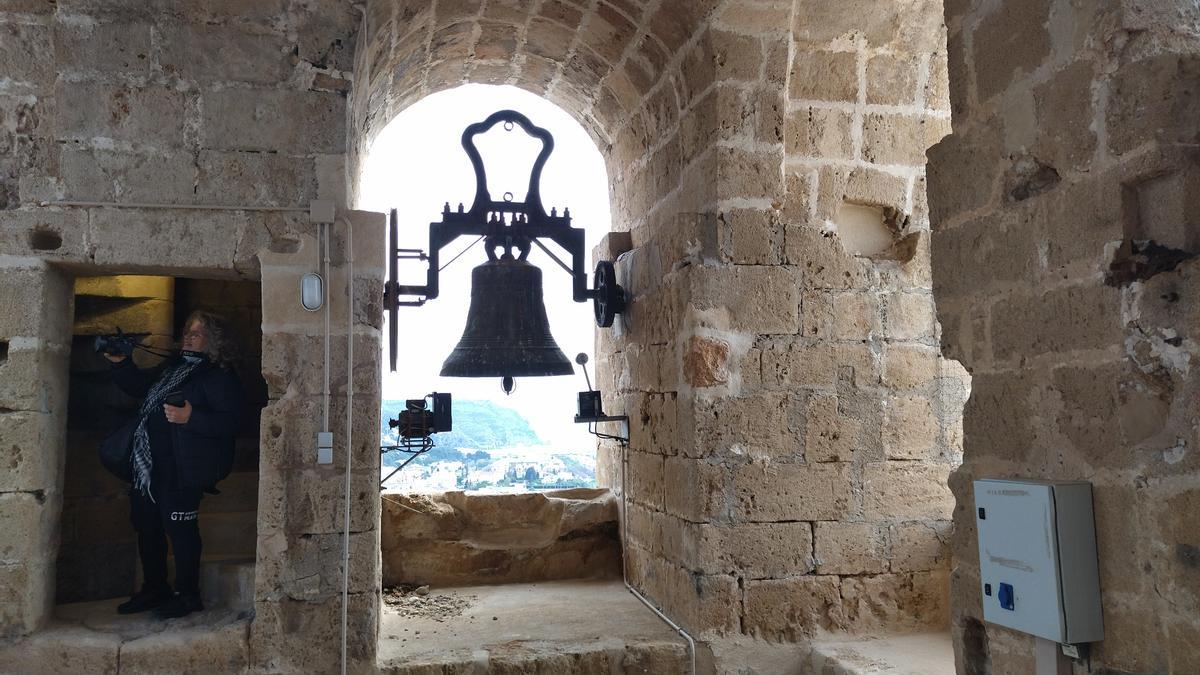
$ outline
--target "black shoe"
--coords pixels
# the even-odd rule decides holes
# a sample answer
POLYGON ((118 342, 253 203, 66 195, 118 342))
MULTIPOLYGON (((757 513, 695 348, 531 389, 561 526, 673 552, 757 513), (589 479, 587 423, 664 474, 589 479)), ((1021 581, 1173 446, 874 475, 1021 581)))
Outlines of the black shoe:
POLYGON ((172 591, 168 588, 156 591, 144 589, 135 594, 127 601, 117 606, 117 612, 124 615, 145 612, 162 606, 174 597, 172 591))
POLYGON ((204 608, 198 595, 190 594, 178 594, 173 597, 167 602, 154 611, 156 617, 163 619, 179 618, 194 612, 202 611, 204 608))

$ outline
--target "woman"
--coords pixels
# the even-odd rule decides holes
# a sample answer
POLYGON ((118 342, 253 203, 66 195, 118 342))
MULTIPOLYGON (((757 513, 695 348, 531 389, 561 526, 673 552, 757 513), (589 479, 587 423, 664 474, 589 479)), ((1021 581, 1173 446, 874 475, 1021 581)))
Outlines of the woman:
POLYGON ((162 618, 180 617, 203 609, 199 592, 199 567, 201 543, 197 517, 203 491, 214 491, 216 482, 228 474, 232 464, 234 439, 242 403, 242 389, 232 369, 233 347, 228 323, 218 315, 196 310, 186 320, 180 354, 155 371, 141 371, 124 355, 107 354, 116 386, 132 396, 144 399, 139 412, 141 417, 132 443, 133 485, 130 492, 132 523, 137 534, 144 579, 142 589, 117 608, 121 615, 153 610, 162 618), (167 581, 167 536, 171 542, 175 558, 177 595, 167 581))

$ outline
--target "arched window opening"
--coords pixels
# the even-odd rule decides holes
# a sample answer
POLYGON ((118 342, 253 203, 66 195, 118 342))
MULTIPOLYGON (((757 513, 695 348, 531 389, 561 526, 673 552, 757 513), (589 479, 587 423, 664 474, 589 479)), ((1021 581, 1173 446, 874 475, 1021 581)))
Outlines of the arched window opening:
MULTIPOLYGON (((400 413, 406 401, 437 392, 453 394, 453 431, 432 436, 437 446, 385 480, 384 489, 405 492, 435 492, 454 490, 506 492, 595 486, 595 441, 583 425, 575 424, 576 393, 587 388, 579 366, 572 376, 519 378, 511 395, 505 395, 498 378, 442 378, 438 371, 462 335, 471 298, 471 269, 487 259, 482 244, 464 236, 442 251, 439 297, 420 307, 402 307, 399 312, 397 373, 383 372, 382 423, 385 444, 396 437, 386 422, 400 413)), ((516 110, 553 135, 554 148, 540 178, 541 199, 546 208, 570 209, 574 226, 586 228, 588 252, 611 227, 605 161, 586 132, 568 113, 534 94, 509 86, 468 85, 431 95, 403 111, 377 136, 363 165, 359 208, 384 212, 399 209, 399 248, 428 249, 428 223, 438 220, 445 205, 471 207, 476 179, 460 141, 463 130, 500 109, 516 110)), ((569 360, 584 352, 593 368, 594 323, 591 304, 572 301, 570 275, 535 245, 528 259, 542 270, 544 301, 553 337, 569 360)), ((515 201, 523 201, 541 142, 514 128, 498 125, 476 138, 493 199, 511 192, 515 201)), ((425 263, 400 261, 400 283, 424 283, 425 263)), ((381 458, 381 479, 394 471, 408 456, 392 451, 381 458)), ((562 250, 547 242, 556 256, 569 263, 562 250)))

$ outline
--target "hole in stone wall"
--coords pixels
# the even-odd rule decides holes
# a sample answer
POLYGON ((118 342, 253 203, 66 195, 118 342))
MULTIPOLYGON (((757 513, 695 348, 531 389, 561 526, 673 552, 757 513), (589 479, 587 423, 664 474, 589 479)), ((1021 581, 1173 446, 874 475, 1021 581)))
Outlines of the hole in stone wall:
POLYGON ((0 364, 2 364, 6 361, 8 357, 9 343, 8 341, 0 340, 0 364))
POLYGON ((1010 198, 1014 201, 1022 201, 1051 190, 1061 182, 1060 173, 1053 167, 1045 164, 1033 157, 1019 157, 1013 164, 1006 176, 1007 191, 1010 198))
POLYGON ((62 244, 62 238, 59 233, 49 229, 38 228, 30 231, 28 239, 30 248, 37 251, 52 251, 61 248, 62 244))
POLYGON ((908 224, 908 219, 897 208, 851 202, 842 202, 834 219, 839 240, 846 251, 854 255, 880 260, 898 260, 905 263, 914 257, 919 236, 915 233, 901 235, 908 224))
MULTIPOLYGON (((142 399, 126 395, 114 383, 110 365, 94 349, 95 335, 114 332, 118 325, 126 333, 147 333, 142 344, 166 352, 173 349, 183 321, 192 310, 203 307, 229 319, 239 354, 234 367, 243 391, 245 404, 236 434, 232 472, 217 485, 220 495, 204 495, 198 517, 202 543, 200 590, 206 606, 223 606, 239 610, 251 609, 257 529, 257 507, 260 410, 266 399, 266 386, 261 375, 261 291, 258 283, 124 275, 77 278, 67 417, 67 454, 56 584, 56 600, 59 605, 129 596, 140 583, 137 537, 130 523, 129 485, 106 472, 97 459, 97 445, 114 427, 136 416, 142 399)), ((142 369, 155 367, 162 359, 139 349, 135 351, 134 363, 142 369)), ((168 569, 174 569, 173 558, 168 558, 168 569)))

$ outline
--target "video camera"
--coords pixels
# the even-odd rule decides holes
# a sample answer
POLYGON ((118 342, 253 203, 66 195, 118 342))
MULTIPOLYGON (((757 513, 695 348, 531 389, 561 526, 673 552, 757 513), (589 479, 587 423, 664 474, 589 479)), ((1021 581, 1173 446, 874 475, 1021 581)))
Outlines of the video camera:
POLYGON ((427 438, 433 434, 452 430, 451 401, 451 394, 434 392, 425 398, 406 400, 405 410, 401 411, 397 418, 388 420, 389 429, 397 429, 400 436, 405 439, 420 438, 427 438), (428 409, 427 399, 433 399, 433 410, 428 409))
POLYGON ((115 334, 104 334, 96 336, 94 342, 94 352, 118 356, 131 357, 135 349, 141 347, 141 341, 148 337, 150 333, 125 334, 118 326, 115 334))

